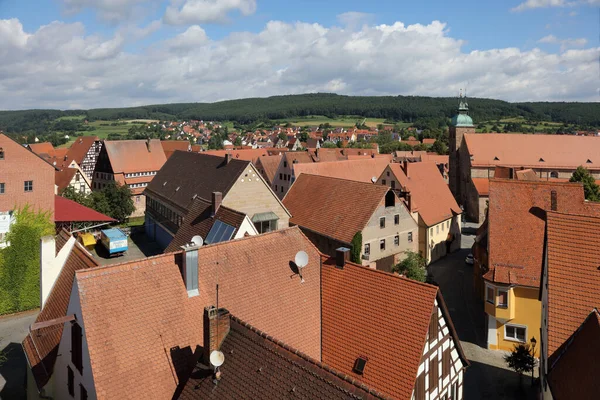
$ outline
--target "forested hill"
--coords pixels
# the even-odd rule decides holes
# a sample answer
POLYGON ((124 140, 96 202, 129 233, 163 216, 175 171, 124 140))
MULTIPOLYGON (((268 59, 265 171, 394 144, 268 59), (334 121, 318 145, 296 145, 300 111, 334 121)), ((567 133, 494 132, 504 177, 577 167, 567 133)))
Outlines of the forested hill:
MULTIPOLYGON (((384 118, 396 121, 411 122, 423 118, 451 117, 456 111, 458 99, 414 96, 346 96, 331 94, 305 94, 234 100, 211 103, 186 103, 154 105, 126 108, 111 108, 67 111, 49 110, 0 111, 0 129, 10 132, 22 132, 39 129, 41 121, 52 121, 62 116, 85 115, 88 120, 146 119, 173 120, 198 119, 224 121, 229 120, 244 124, 266 119, 270 120, 312 115, 324 115, 332 118, 341 115, 354 115, 372 118, 384 118)), ((600 103, 578 103, 550 102, 513 103, 490 99, 468 98, 471 115, 475 122, 492 120, 501 118, 522 116, 533 121, 547 121, 600 127, 600 103)))

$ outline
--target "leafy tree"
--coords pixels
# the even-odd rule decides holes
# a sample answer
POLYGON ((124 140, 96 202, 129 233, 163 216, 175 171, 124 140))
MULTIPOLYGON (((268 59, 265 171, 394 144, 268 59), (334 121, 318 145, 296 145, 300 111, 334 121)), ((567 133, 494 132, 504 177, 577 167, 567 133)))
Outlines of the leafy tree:
POLYGON ((527 342, 523 344, 515 345, 511 353, 504 355, 504 361, 507 363, 508 367, 512 369, 519 374, 519 380, 522 385, 522 377, 524 373, 531 372, 535 366, 536 363, 533 355, 533 351, 531 347, 527 342))
POLYGON ((309 136, 307 132, 305 131, 304 131, 300 133, 300 141, 306 143, 308 140, 309 136))
POLYGON ((87 207, 94 208, 92 204, 90 196, 77 190, 73 186, 69 186, 61 192, 61 196, 74 201, 87 207))
POLYGON ((350 256, 350 260, 355 263, 361 263, 362 240, 362 233, 359 231, 354 235, 352 240, 351 243, 352 246, 350 256))
POLYGON ((438 139, 434 143, 430 149, 440 155, 447 155, 449 150, 447 145, 438 139))
POLYGON ((279 139, 282 140, 287 140, 287 136, 284 132, 280 132, 278 136, 279 139))
POLYGON ((585 198, 588 200, 596 202, 600 202, 600 186, 595 183, 594 177, 590 174, 588 170, 580 165, 572 175, 569 182, 579 182, 583 183, 585 198))
POLYGON ((0 252, 0 314, 22 311, 38 307, 40 298, 39 292, 40 268, 39 260, 40 248, 40 237, 47 235, 54 234, 54 225, 51 220, 49 213, 36 211, 28 206, 15 211, 15 221, 11 226, 5 240, 11 244, 0 252))
POLYGON ((208 142, 208 148, 211 150, 220 150, 224 148, 223 139, 219 134, 215 133, 214 133, 210 138, 208 142))
MULTIPOLYGON (((102 189, 102 193, 108 205, 110 211, 106 214, 119 221, 123 221, 131 215, 135 209, 134 203, 133 203, 131 190, 127 186, 111 183, 102 189)), ((103 203, 103 200, 98 199, 103 203)))
POLYGON ((336 143, 331 142, 327 141, 321 144, 322 149, 323 148, 337 148, 338 146, 337 147, 336 143))
POLYGON ((242 146, 242 140, 241 136, 238 135, 235 140, 233 144, 236 146, 242 146))
POLYGON ((391 271, 399 273, 407 277, 407 278, 422 282, 425 282, 427 277, 426 265, 426 261, 419 253, 411 251, 405 251, 405 258, 398 264, 393 267, 391 271))

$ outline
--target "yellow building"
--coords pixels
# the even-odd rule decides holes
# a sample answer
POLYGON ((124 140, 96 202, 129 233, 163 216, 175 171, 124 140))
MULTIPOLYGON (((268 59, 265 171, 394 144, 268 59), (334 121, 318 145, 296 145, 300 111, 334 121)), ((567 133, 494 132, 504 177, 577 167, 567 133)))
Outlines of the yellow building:
MULTIPOLYGON (((584 209, 584 191, 580 184, 539 181, 526 181, 503 179, 491 179, 489 190, 489 207, 487 219, 479 231, 473 249, 475 287, 480 290, 487 319, 487 345, 489 349, 512 350, 515 344, 525 343, 540 343, 541 311, 541 303, 539 296, 542 267, 544 256, 545 220, 546 210, 562 211, 584 209)), ((535 355, 539 356, 539 344, 535 349, 535 355)))
POLYGON ((419 251, 428 264, 460 248, 460 219, 461 210, 451 193, 438 166, 433 162, 420 162, 410 163, 405 161, 404 163, 393 163, 388 165, 377 180, 377 184, 389 186, 397 192, 399 197, 403 198, 413 218, 419 227, 419 251))

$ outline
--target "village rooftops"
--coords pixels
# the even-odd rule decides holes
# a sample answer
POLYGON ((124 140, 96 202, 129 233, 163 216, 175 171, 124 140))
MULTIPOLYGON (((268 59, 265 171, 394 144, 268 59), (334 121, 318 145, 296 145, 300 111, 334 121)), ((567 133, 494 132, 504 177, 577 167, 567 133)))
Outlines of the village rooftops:
POLYGON ((341 268, 339 259, 323 257, 322 274, 322 305, 323 362, 383 393, 388 397, 398 399, 411 399, 436 300, 448 323, 448 328, 456 346, 459 356, 466 368, 469 364, 464 354, 439 289, 435 286, 415 281, 393 274, 365 267, 346 261, 341 268), (368 360, 362 374, 358 374, 353 368, 358 357, 362 357, 368 360))
POLYGON ((475 167, 489 167, 498 165, 507 166, 533 168, 558 168, 574 169, 579 166, 583 166, 588 169, 596 170, 600 169, 600 140, 596 137, 587 137, 571 135, 513 134, 477 134, 465 134, 464 139, 471 157, 471 165, 475 167))
POLYGON ((221 192, 224 199, 228 192, 250 162, 231 158, 228 163, 226 157, 188 152, 176 151, 167 161, 145 190, 147 194, 153 195, 186 211, 196 197, 206 200, 211 200, 213 192, 221 192))
POLYGON ((297 179, 302 173, 328 177, 344 179, 368 183, 373 183, 372 179, 379 176, 386 166, 390 164, 391 160, 385 157, 380 157, 372 158, 369 156, 362 156, 358 159, 328 162, 323 162, 308 164, 299 164, 294 167, 294 175, 297 179))
MULTIPOLYGON (((559 212, 547 212, 547 219, 548 317, 548 356, 552 362, 555 351, 564 344, 578 328, 594 308, 600 308, 600 216, 567 214, 559 212)), ((594 341, 598 342, 599 336, 594 341)))
POLYGON ((104 147, 110 160, 112 171, 115 174, 125 174, 141 172, 156 171, 160 170, 166 159, 160 140, 154 139, 149 140, 134 140, 104 141, 104 147))
POLYGON ((315 232, 349 244, 356 233, 362 231, 375 211, 383 202, 389 188, 381 185, 307 174, 303 173, 295 181, 283 200, 283 204, 290 212, 292 216, 289 223, 297 225, 315 232))
POLYGON ((488 216, 489 248, 489 270, 483 278, 492 282, 525 286, 539 288, 540 284, 543 257, 546 211, 550 211, 554 206, 559 212, 583 213, 587 210, 598 213, 600 206, 593 206, 585 201, 582 184, 538 181, 527 181, 492 179, 490 183, 490 196, 488 216))
POLYGON ((398 180, 404 191, 410 192, 411 196, 411 212, 418 211, 419 214, 426 226, 432 226, 449 219, 456 215, 462 214, 462 212, 444 180, 436 164, 432 162, 422 162, 412 163, 406 162, 402 164, 396 163, 389 164, 389 167, 398 180))

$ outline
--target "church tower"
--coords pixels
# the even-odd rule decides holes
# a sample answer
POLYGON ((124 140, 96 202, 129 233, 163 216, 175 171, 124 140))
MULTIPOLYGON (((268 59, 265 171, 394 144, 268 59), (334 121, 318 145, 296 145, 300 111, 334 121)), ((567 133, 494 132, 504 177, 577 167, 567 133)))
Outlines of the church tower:
MULTIPOLYGON (((468 105, 466 97, 463 97, 461 92, 459 99, 458 113, 452 118, 449 130, 449 180, 450 188, 455 198, 459 204, 463 204, 462 198, 464 195, 460 182, 461 178, 461 168, 460 151, 463 139, 465 133, 475 133, 475 128, 472 120, 468 113, 468 105)), ((469 168, 466 163, 461 167, 469 168)))

